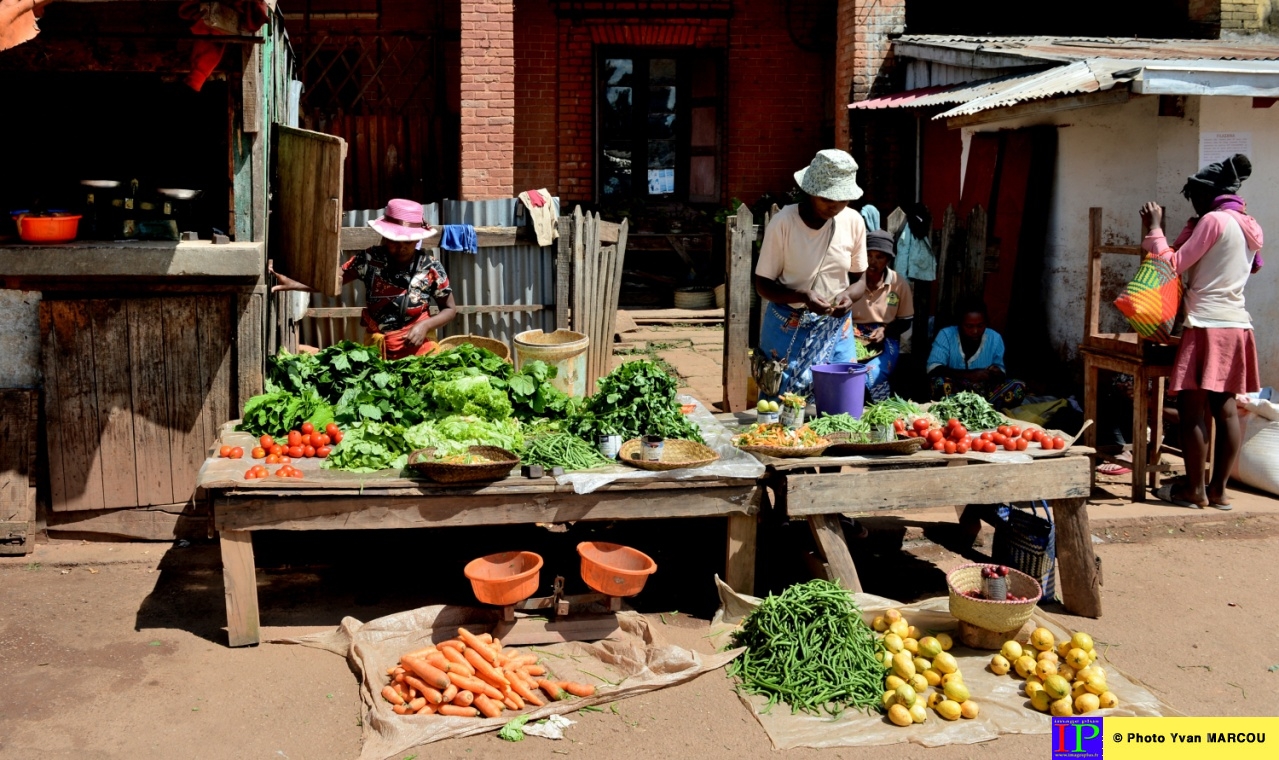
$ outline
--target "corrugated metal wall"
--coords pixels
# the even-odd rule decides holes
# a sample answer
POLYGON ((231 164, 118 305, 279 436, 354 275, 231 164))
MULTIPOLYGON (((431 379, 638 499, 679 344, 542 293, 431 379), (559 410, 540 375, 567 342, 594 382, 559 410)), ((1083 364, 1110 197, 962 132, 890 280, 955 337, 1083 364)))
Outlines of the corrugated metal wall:
MULTIPOLYGON (((436 250, 448 273, 458 306, 543 304, 542 312, 459 315, 455 321, 441 330, 441 337, 458 334, 476 334, 510 343, 514 335, 527 330, 540 329, 549 332, 555 330, 555 246, 524 245, 481 248, 476 255, 436 250)), ((513 198, 484 201, 446 201, 425 206, 426 221, 432 225, 451 224, 510 227, 525 225, 522 203, 513 198)), ((322 347, 344 339, 363 341, 364 332, 357 317, 342 320, 306 319, 301 322, 300 343, 322 347)), ((346 286, 340 297, 311 296, 312 308, 364 305, 364 285, 356 282, 346 286)), ((342 226, 358 227, 381 215, 382 209, 345 212, 342 226)), ((558 213, 558 198, 554 202, 558 213)))

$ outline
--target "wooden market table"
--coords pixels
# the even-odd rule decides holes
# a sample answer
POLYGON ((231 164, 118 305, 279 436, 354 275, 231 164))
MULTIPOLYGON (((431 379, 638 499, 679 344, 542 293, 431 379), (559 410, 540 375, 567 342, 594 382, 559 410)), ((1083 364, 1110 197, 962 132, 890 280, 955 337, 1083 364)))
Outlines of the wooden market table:
POLYGON ((757 480, 747 478, 650 479, 612 482, 589 494, 576 494, 571 485, 558 486, 552 477, 532 481, 517 475, 495 483, 446 486, 407 478, 369 476, 318 470, 318 459, 297 463, 309 479, 248 481, 230 476, 231 461, 242 473, 253 461, 210 459, 201 472, 201 484, 212 496, 215 525, 220 535, 230 647, 259 643, 259 616, 252 533, 259 530, 350 530, 499 525, 585 521, 715 517, 727 517, 726 583, 748 593, 753 589, 758 498, 757 480))
POLYGON ((904 510, 987 502, 1023 502, 1044 499, 1052 506, 1055 525, 1059 584, 1067 610, 1087 618, 1101 616, 1100 584, 1085 504, 1091 489, 1091 448, 1073 447, 1059 456, 1035 459, 1027 463, 979 462, 925 451, 908 456, 817 457, 801 459, 758 457, 769 469, 762 482, 772 489, 777 506, 790 518, 806 518, 833 579, 858 592, 861 587, 839 520, 841 514, 863 515, 883 510, 904 510))

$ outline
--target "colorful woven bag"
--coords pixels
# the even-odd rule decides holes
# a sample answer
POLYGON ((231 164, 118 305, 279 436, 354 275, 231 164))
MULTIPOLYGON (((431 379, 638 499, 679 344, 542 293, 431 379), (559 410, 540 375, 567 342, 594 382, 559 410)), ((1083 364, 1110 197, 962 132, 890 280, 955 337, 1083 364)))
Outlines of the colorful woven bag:
POLYGON ((1142 262, 1133 279, 1127 286, 1124 294, 1115 300, 1114 304, 1141 338, 1151 341, 1165 343, 1169 341, 1182 296, 1182 283, 1168 260, 1149 255, 1142 262))

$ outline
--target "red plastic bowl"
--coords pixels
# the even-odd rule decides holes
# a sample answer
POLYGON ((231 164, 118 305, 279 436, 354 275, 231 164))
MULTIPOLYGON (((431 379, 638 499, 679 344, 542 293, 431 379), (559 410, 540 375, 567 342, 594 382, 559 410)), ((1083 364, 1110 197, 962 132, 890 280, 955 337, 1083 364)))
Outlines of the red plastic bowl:
POLYGON ((74 214, 60 214, 44 216, 22 214, 15 217, 20 238, 27 242, 46 242, 51 243, 68 242, 75 239, 78 231, 78 223, 82 216, 74 214))
POLYGON ((630 547, 604 542, 581 542, 576 548, 581 558, 581 574, 586 584, 595 591, 613 597, 625 597, 637 595, 643 588, 648 576, 656 572, 657 568, 655 561, 645 554, 630 547))
POLYGON ((526 551, 513 551, 494 554, 472 560, 464 567, 464 575, 471 581, 474 594, 480 602, 498 606, 508 606, 527 599, 535 593, 540 583, 540 570, 543 564, 542 558, 535 553, 526 551))

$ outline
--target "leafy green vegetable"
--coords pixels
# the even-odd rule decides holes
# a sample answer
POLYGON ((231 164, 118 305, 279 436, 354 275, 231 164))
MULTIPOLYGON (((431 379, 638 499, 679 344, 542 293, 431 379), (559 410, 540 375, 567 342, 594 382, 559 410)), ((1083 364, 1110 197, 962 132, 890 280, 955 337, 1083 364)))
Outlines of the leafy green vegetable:
POLYGON ((871 357, 871 353, 864 343, 859 340, 855 341, 855 359, 860 362, 871 357))
POLYGON ((311 387, 297 393, 280 389, 253 397, 247 401, 239 429, 260 436, 264 434, 275 436, 297 428, 303 422, 321 420, 325 424, 333 420, 333 409, 311 387))
POLYGON ((863 442, 870 439, 871 427, 863 418, 859 420, 845 413, 835 415, 821 415, 809 423, 809 427, 816 433, 823 436, 838 432, 847 432, 853 434, 852 442, 863 442))
POLYGON ((601 455, 596 447, 570 433, 553 433, 528 441, 521 458, 525 464, 537 464, 549 469, 556 466, 563 467, 565 471, 583 470, 610 464, 610 460, 601 455))
POLYGON ((371 421, 366 422, 345 432, 342 442, 336 446, 322 464, 325 469, 338 469, 356 472, 373 472, 385 469, 401 469, 406 465, 409 449, 405 437, 405 430, 402 426, 371 421))
POLYGON ((404 438, 410 451, 424 448, 435 447, 437 456, 448 456, 465 453, 470 446, 496 446, 518 454, 525 444, 520 423, 513 419, 491 421, 472 416, 450 416, 439 420, 423 422, 404 431, 404 438))
POLYGON ((529 715, 522 715, 507 722, 499 732, 499 738, 507 741, 514 742, 522 741, 525 737, 523 730, 523 726, 527 723, 530 717, 529 715))
POLYGON ((660 435, 665 438, 689 439, 704 443, 699 429, 682 414, 677 398, 678 382, 652 362, 642 360, 625 363, 598 382, 597 393, 588 399, 581 410, 569 419, 569 429, 585 439, 592 440, 599 435, 620 435, 627 439, 645 435, 660 435))
POLYGON ((921 411, 919 407, 913 403, 895 396, 867 408, 861 418, 873 428, 878 427, 891 426, 897 420, 912 414, 919 414, 921 411))
POLYGON ((481 417, 490 420, 502 420, 510 418, 512 411, 512 406, 506 393, 493 387, 488 376, 482 375, 464 375, 454 379, 434 382, 427 390, 438 412, 481 417))
POLYGON ((939 420, 957 419, 969 430, 987 430, 996 428, 1004 423, 1003 418, 985 398, 973 392, 964 391, 945 398, 932 404, 927 411, 939 420))

